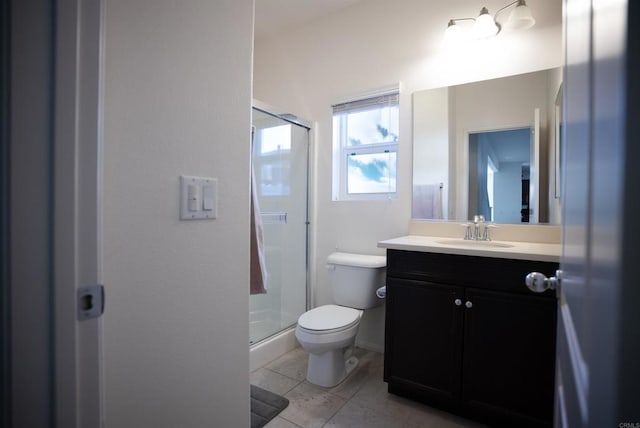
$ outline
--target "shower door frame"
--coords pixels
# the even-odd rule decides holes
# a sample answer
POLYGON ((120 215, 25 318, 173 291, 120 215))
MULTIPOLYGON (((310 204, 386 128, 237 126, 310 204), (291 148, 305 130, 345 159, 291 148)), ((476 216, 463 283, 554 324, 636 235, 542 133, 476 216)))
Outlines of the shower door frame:
MULTIPOLYGON (((299 126, 307 130, 306 152, 306 156, 305 160, 306 164, 305 203, 305 284, 305 312, 311 308, 310 271, 310 241, 311 237, 310 228, 311 224, 310 217, 310 187, 311 163, 310 159, 312 138, 312 127, 310 122, 290 113, 283 112, 277 113, 280 109, 257 100, 253 99, 252 104, 252 109, 294 125, 299 126)), ((290 328, 291 327, 284 327, 279 330, 250 344, 252 346, 264 342, 290 328)), ((251 147, 251 167, 253 170, 253 147, 251 147)))

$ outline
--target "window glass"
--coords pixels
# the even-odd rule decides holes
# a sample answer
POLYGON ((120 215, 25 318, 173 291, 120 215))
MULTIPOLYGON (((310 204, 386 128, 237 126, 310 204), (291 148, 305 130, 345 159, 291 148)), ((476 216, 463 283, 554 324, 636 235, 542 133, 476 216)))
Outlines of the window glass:
POLYGON ((347 193, 352 194, 381 193, 396 192, 396 152, 388 152, 386 153, 358 154, 349 154, 347 161, 347 193))
POLYGON ((398 135, 398 107, 397 106, 379 108, 347 114, 347 140, 346 142, 348 146, 357 146, 365 144, 371 144, 397 141, 398 135))

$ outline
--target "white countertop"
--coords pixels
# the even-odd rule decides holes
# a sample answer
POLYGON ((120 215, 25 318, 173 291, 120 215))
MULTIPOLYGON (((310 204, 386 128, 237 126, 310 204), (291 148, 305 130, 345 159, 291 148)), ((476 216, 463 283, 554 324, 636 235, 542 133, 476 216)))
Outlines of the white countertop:
POLYGON ((560 262, 561 244, 507 241, 466 241, 462 239, 432 236, 410 235, 377 242, 378 248, 424 252, 464 255, 486 257, 552 262, 560 262))

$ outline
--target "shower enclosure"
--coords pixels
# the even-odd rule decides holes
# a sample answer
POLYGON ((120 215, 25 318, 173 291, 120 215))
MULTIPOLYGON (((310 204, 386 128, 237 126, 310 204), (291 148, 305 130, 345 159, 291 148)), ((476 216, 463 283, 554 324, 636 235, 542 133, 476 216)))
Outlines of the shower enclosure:
POLYGON ((257 197, 257 221, 262 222, 263 240, 264 283, 265 291, 250 296, 250 344, 258 343, 294 325, 299 317, 307 308, 308 284, 308 212, 309 126, 303 121, 290 115, 276 115, 255 102, 252 112, 252 165, 255 182, 253 187, 257 197))

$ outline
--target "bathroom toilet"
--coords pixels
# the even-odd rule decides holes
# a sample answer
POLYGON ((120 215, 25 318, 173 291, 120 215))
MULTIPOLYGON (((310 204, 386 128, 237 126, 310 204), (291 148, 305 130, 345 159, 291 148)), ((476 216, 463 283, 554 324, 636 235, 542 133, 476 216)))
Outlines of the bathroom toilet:
POLYGON ((341 382, 357 365, 358 359, 354 356, 350 355, 364 310, 380 305, 384 301, 376 296, 376 290, 384 285, 385 277, 386 257, 337 252, 330 255, 327 260, 327 265, 334 304, 320 306, 306 312, 299 317, 295 335, 304 350, 309 353, 307 380, 314 384, 325 387, 332 387, 341 382))

